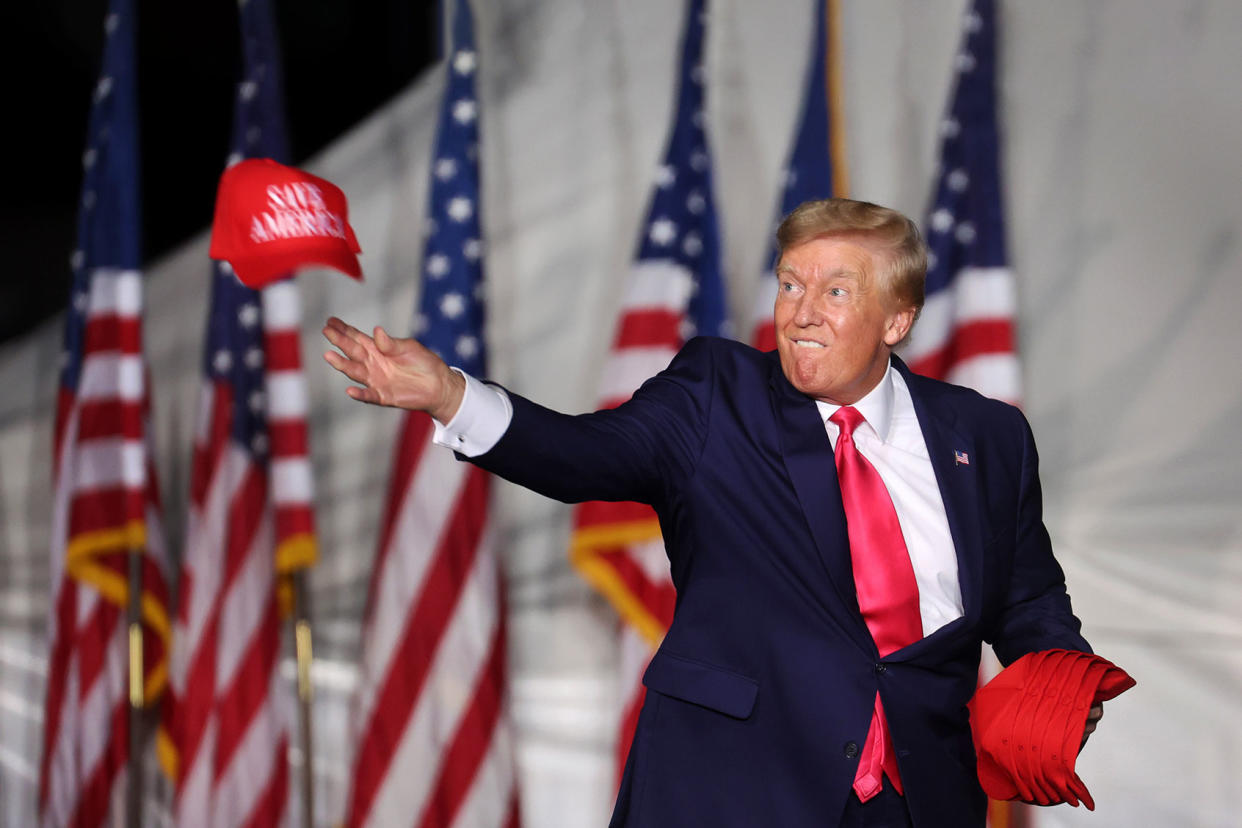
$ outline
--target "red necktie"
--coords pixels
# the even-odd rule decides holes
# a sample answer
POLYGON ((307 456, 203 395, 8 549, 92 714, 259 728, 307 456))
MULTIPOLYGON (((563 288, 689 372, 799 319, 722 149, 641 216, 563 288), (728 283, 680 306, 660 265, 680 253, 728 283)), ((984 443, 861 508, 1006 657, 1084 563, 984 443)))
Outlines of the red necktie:
MULTIPOLYGON (((881 658, 920 639, 922 635, 918 588, 905 542, 891 498, 879 474, 854 445, 853 431, 864 419, 856 409, 847 406, 839 409, 829 419, 841 428, 834 454, 847 525, 851 559, 859 606, 881 658)), ((886 773, 899 793, 903 791, 884 712, 877 692, 871 723, 853 786, 860 800, 865 802, 877 794, 882 786, 882 773, 886 773)))

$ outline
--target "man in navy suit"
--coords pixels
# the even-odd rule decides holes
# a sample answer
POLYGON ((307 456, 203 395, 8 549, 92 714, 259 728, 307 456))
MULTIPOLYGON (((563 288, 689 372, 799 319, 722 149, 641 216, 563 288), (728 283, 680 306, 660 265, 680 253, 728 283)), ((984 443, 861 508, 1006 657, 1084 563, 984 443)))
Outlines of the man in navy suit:
POLYGON ((891 351, 907 336, 923 303, 926 251, 914 223, 895 211, 862 202, 834 199, 804 204, 785 219, 777 233, 781 251, 774 314, 778 350, 766 354, 732 341, 700 337, 688 343, 669 366, 617 409, 576 416, 560 414, 451 369, 412 340, 395 340, 378 327, 373 337, 331 318, 324 333, 336 348, 325 359, 361 386, 347 390, 358 401, 428 411, 438 423, 438 441, 507 479, 562 501, 629 500, 651 504, 658 514, 678 595, 673 623, 643 679, 648 689, 611 824, 618 826, 983 826, 987 804, 977 779, 966 705, 976 687, 981 641, 989 641, 1006 665, 1027 652, 1059 647, 1087 651, 1042 520, 1036 450, 1027 422, 1017 409, 968 390, 912 374, 891 351), (908 553, 899 562, 918 590, 904 607, 915 634, 899 646, 880 647, 855 576, 869 561, 854 559, 834 454, 843 452, 839 410, 853 409, 852 444, 884 483, 908 553), (873 758, 877 785, 861 784, 873 758))

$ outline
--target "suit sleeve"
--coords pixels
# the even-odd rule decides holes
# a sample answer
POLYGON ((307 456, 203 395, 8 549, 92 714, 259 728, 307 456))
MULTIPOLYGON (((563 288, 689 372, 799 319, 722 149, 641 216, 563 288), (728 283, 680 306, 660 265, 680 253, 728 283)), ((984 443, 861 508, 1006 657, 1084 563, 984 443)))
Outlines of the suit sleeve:
POLYGON ((1073 613, 1062 569, 1053 554, 1050 539, 1042 519, 1042 493, 1038 471, 1038 455, 1029 425, 1024 417, 1014 409, 1021 426, 1022 447, 1014 553, 1004 603, 990 640, 1001 662, 1007 665, 1028 652, 1057 648, 1091 652, 1090 646, 1080 634, 1080 621, 1073 613))
POLYGON ((692 475, 706 439, 707 419, 713 392, 713 355, 708 340, 696 339, 687 344, 664 371, 645 382, 629 401, 615 408, 577 416, 558 413, 510 392, 514 415, 508 429, 491 451, 470 460, 479 466, 517 484, 563 502, 579 502, 591 500, 659 502, 692 475))

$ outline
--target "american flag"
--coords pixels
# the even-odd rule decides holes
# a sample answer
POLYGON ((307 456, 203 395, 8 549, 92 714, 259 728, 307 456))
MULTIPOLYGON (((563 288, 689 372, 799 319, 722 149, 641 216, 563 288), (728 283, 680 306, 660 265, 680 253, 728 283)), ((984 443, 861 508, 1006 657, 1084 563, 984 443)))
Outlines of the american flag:
MULTIPOLYGON (((996 48, 997 18, 994 0, 972 0, 964 13, 961 45, 954 58, 955 84, 941 128, 940 159, 929 218, 925 226, 929 255, 926 304, 903 355, 914 372, 968 386, 986 395, 1015 403, 1021 397, 1020 368, 1015 348, 1016 289, 1006 250, 999 164, 999 139, 996 104, 996 48)), ((992 828, 1016 828, 1026 823, 1026 808, 1016 803, 991 801, 987 820, 992 828)), ((995 656, 985 644, 979 683, 983 683, 1000 668, 995 656)), ((970 465, 965 452, 955 451, 955 464, 970 465)))
MULTIPOLYGON (((839 112, 837 105, 835 62, 829 63, 829 44, 835 42, 837 0, 814 0, 816 21, 813 31, 813 43, 807 70, 801 113, 792 148, 783 172, 783 188, 778 220, 806 201, 846 195, 839 112)), ((751 343, 760 350, 768 351, 776 348, 773 309, 777 288, 775 269, 779 253, 773 240, 768 259, 768 268, 761 278, 752 311, 751 343)))
MULTIPOLYGON (((512 744, 506 713, 507 689, 504 607, 496 551, 496 533, 489 511, 490 476, 431 443, 434 423, 424 412, 410 412, 403 421, 369 592, 354 726, 357 749, 346 818, 347 826, 418 826, 422 828, 516 828, 519 818, 512 744)), ((453 25, 453 38, 433 155, 420 304, 414 328, 419 339, 448 362, 475 376, 485 375, 482 236, 478 163, 478 108, 474 85, 478 62, 469 3, 458 0, 453 25)))
POLYGON ((134 9, 130 0, 112 0, 106 20, 103 63, 89 120, 70 301, 65 324, 65 347, 55 424, 51 573, 55 591, 49 621, 50 655, 38 797, 41 826, 92 826, 119 822, 125 814, 130 725, 126 614, 130 593, 127 571, 131 554, 142 556, 143 688, 146 704, 157 700, 166 684, 169 625, 167 614, 167 562, 160 523, 156 481, 148 442, 149 392, 142 342, 141 214, 137 134, 134 9))
MULTIPOLYGON (((301 371, 298 294, 292 281, 280 282, 260 292, 242 286, 225 263, 214 266, 191 480, 190 505, 174 642, 172 697, 159 746, 161 760, 176 782, 174 813, 178 826, 274 825, 285 819, 290 787, 288 750, 294 710, 293 686, 280 675, 281 619, 288 607, 281 577, 314 562, 313 497, 306 422, 307 396, 301 371)), ((230 164, 248 157, 283 157, 286 153, 279 57, 270 0, 249 0, 239 6, 244 56, 243 78, 238 87, 230 164)))
MULTIPOLYGON (((677 107, 666 153, 655 177, 654 188, 622 304, 612 349, 603 373, 599 408, 612 408, 626 401, 644 380, 664 369, 685 341, 695 334, 727 335, 727 314, 720 262, 720 242, 714 202, 710 151, 705 130, 703 47, 707 17, 704 0, 691 0, 687 8, 678 82, 677 107)), ((628 752, 644 695, 641 674, 672 620, 675 592, 655 513, 650 507, 635 503, 588 502, 576 508, 570 558, 584 578, 613 604, 621 616, 620 696, 622 700, 617 742, 618 774, 628 752)))
POLYGON ((929 252, 926 304, 903 355, 912 369, 919 373, 972 387, 986 395, 1015 403, 1021 398, 1020 373, 1015 344, 1016 286, 1007 258, 998 153, 999 145, 996 105, 996 14, 994 0, 974 0, 964 14, 962 46, 955 56, 955 89, 941 126, 940 160, 930 213, 925 228, 929 252))

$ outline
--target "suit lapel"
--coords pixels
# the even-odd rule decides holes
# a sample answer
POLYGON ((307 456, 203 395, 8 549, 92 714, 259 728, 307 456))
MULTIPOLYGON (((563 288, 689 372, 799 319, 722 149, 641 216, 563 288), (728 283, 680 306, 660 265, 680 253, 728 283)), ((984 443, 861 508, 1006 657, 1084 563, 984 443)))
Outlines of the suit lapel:
POLYGON ((964 625, 972 626, 977 620, 981 606, 982 548, 978 471, 979 458, 972 435, 960 425, 952 408, 942 404, 937 395, 927 392, 922 378, 912 374, 899 358, 893 357, 894 365, 906 379, 944 505, 958 563, 958 575, 965 615, 902 651, 903 656, 912 657, 964 625))
POLYGON ((859 611, 850 561, 845 519, 830 440, 813 401, 793 388, 776 364, 771 373, 771 392, 785 467, 795 490, 825 571, 839 600, 826 600, 824 604, 843 629, 864 649, 874 653, 875 646, 859 611))

